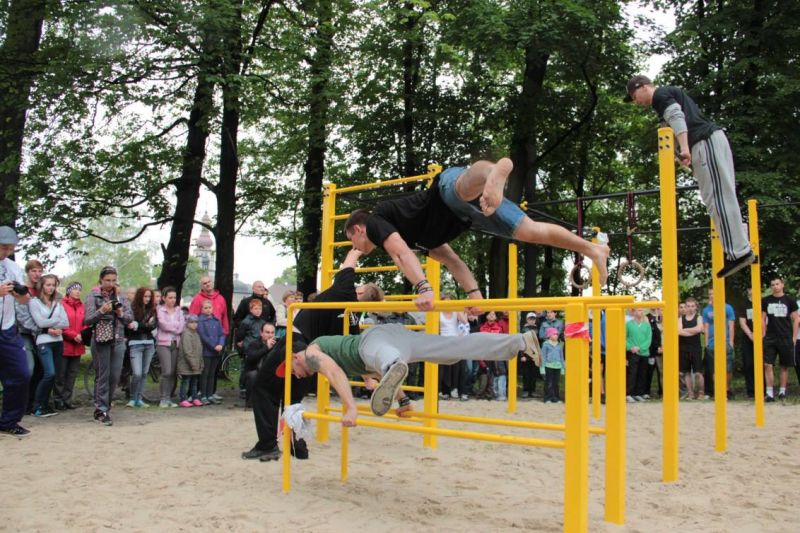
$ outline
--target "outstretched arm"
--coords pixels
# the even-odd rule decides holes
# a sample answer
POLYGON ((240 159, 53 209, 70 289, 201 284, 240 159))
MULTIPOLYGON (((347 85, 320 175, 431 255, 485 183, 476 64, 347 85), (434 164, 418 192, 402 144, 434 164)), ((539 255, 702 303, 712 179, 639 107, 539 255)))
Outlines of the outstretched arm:
MULTIPOLYGON (((382 246, 392 258, 393 261, 411 284, 416 286, 419 282, 425 279, 422 267, 416 255, 402 238, 398 232, 394 232, 385 239, 382 246)), ((422 311, 428 311, 433 309, 433 292, 429 290, 420 293, 418 297, 415 301, 417 308, 422 311)))
POLYGON ((310 369, 315 370, 324 375, 330 382, 342 402, 344 409, 342 420, 342 425, 348 427, 352 427, 356 425, 357 412, 356 404, 351 391, 348 379, 344 372, 332 358, 320 350, 318 346, 311 344, 306 350, 306 361, 310 369))

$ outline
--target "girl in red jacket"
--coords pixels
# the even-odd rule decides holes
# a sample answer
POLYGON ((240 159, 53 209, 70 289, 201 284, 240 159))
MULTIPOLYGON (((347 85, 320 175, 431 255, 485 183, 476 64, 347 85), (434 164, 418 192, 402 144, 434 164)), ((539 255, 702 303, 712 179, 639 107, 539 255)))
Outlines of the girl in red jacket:
POLYGON ((81 356, 86 352, 84 343, 91 335, 91 331, 83 325, 85 314, 84 305, 81 299, 82 284, 76 281, 69 284, 66 289, 66 295, 61 301, 68 318, 69 326, 63 330, 63 349, 62 364, 58 367, 54 389, 54 402, 56 410, 65 409, 75 409, 72 400, 75 381, 78 374, 81 356))

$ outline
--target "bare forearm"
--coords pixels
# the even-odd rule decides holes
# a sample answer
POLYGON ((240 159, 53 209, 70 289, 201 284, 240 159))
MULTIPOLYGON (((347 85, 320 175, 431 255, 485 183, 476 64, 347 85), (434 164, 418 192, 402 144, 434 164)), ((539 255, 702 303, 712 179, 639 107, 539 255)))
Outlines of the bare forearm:
POLYGON ((393 260, 403 274, 409 281, 414 286, 425 278, 421 265, 416 255, 413 251, 407 250, 394 255, 393 256, 393 260))

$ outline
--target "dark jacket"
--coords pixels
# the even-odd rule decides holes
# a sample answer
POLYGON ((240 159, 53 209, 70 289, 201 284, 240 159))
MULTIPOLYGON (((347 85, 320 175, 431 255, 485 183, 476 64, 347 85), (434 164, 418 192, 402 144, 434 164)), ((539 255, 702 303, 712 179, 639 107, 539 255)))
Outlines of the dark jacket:
POLYGON ((262 327, 267 321, 262 318, 264 317, 256 317, 252 314, 248 314, 237 328, 235 339, 236 343, 243 342, 243 347, 247 345, 248 343, 259 340, 262 327))
POLYGON ((137 329, 133 330, 129 328, 125 327, 125 337, 129 340, 153 340, 155 343, 153 331, 156 330, 158 323, 156 309, 146 310, 145 309, 143 317, 138 317, 133 313, 133 319, 137 324, 137 329))
POLYGON ((119 318, 113 310, 107 314, 101 314, 99 310, 105 302, 109 301, 109 298, 105 297, 98 286, 91 290, 84 303, 85 316, 84 317, 84 324, 88 326, 94 326, 100 321, 114 321, 115 325, 115 342, 120 342, 124 340, 124 332, 125 326, 131 322, 132 318, 131 308, 127 299, 121 294, 117 294, 118 301, 122 304, 123 316, 119 318))
POLYGON ((275 323, 276 317, 276 311, 271 301, 266 296, 260 297, 253 294, 245 298, 240 302, 233 317, 234 325, 238 328, 244 319, 249 315, 249 307, 250 301, 256 298, 260 299, 262 303, 262 313, 261 317, 266 322, 275 323))
POLYGON ((226 338, 220 321, 212 315, 200 315, 198 325, 198 330, 203 346, 203 356, 208 357, 221 356, 221 352, 217 352, 214 348, 218 345, 224 346, 226 338))

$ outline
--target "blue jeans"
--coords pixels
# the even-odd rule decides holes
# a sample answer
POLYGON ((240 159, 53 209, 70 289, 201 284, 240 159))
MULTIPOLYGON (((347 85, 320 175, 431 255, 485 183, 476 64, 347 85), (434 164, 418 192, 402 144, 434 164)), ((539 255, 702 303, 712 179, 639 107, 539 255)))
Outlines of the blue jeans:
POLYGON ((198 399, 200 398, 199 389, 200 375, 182 375, 179 395, 181 401, 198 399))
POLYGON ((3 387, 2 413, 0 415, 0 429, 10 429, 15 427, 24 416, 28 398, 28 385, 31 373, 22 339, 17 332, 16 327, 0 330, 0 381, 3 387))
POLYGON ((41 409, 47 406, 50 395, 53 389, 56 374, 55 365, 56 358, 61 358, 63 353, 63 341, 47 343, 38 345, 37 355, 42 366, 43 374, 40 381, 37 385, 34 397, 34 410, 41 409))
POLYGON ((504 374, 499 376, 495 376, 493 383, 494 393, 496 399, 502 401, 507 399, 507 375, 504 374))
POLYGON ((471 229, 510 239, 518 227, 526 216, 524 212, 515 204, 504 197, 501 204, 491 216, 486 217, 478 206, 459 197, 456 188, 456 181, 461 174, 466 171, 467 167, 453 167, 445 170, 439 177, 439 188, 442 199, 448 207, 456 216, 465 221, 471 221, 471 229))
POLYGON ((132 373, 131 385, 130 388, 130 400, 141 401, 142 399, 143 389, 146 381, 152 358, 155 353, 155 344, 152 342, 148 344, 134 344, 129 346, 130 358, 132 373))

